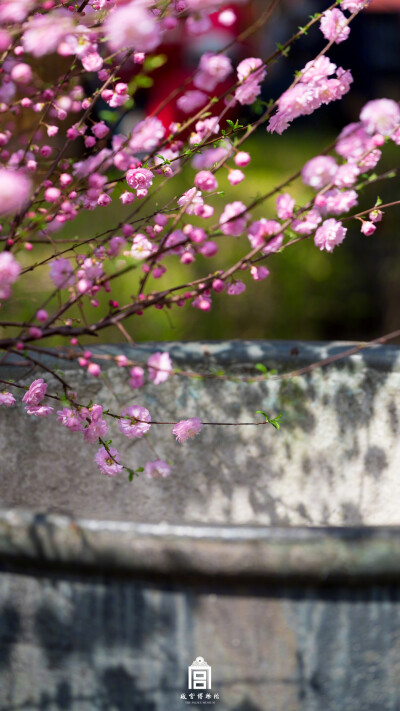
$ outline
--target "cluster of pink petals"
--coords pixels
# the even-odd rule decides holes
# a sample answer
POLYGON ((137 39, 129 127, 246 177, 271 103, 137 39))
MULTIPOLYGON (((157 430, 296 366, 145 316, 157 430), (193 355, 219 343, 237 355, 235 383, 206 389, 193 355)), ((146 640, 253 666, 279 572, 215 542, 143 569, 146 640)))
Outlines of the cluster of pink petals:
POLYGON ((134 0, 133 1, 122 5, 116 6, 107 19, 104 27, 109 46, 112 51, 117 51, 123 49, 133 49, 138 52, 149 52, 156 48, 161 42, 161 25, 147 7, 145 2, 138 2, 134 0))
POLYGON ((65 288, 74 284, 75 282, 74 270, 71 264, 67 259, 61 257, 51 262, 50 270, 50 276, 54 283, 56 287, 61 289, 65 288))
POLYGON ((260 58, 249 57, 240 62, 237 68, 237 75, 240 83, 235 92, 235 98, 241 105, 248 105, 254 103, 261 91, 261 83, 264 79, 266 74, 266 69, 263 62, 260 58))
POLYGON ((149 357, 147 362, 148 368, 148 377, 156 386, 168 380, 173 368, 169 353, 165 352, 156 352, 149 357))
POLYGON ((64 426, 72 431, 82 431, 84 428, 84 419, 86 419, 86 413, 82 416, 78 411, 71 408, 64 407, 62 410, 57 411, 57 421, 61 423, 64 426))
POLYGON ((150 242, 144 234, 138 233, 133 237, 131 249, 130 250, 130 256, 137 260, 143 260, 150 256, 158 248, 154 244, 150 242))
POLYGON ((226 285, 226 293, 229 295, 239 295, 243 293, 246 289, 246 285, 241 281, 239 280, 235 280, 226 285))
POLYGON ((333 157, 321 155, 309 160, 302 168, 301 174, 303 182, 311 187, 315 190, 319 190, 329 183, 333 181, 338 168, 338 165, 333 157))
POLYGON ((323 13, 320 23, 321 32, 328 41, 333 41, 338 44, 346 40, 350 33, 350 27, 346 23, 347 21, 345 16, 339 9, 335 8, 334 9, 328 10, 323 13))
POLYGON ((23 36, 23 45, 25 52, 31 54, 35 57, 40 57, 57 51, 58 47, 64 38, 75 33, 75 26, 73 18, 68 10, 62 8, 58 8, 50 12, 42 14, 35 14, 28 22, 25 28, 23 36))
POLYGON ((129 169, 126 175, 126 180, 130 188, 131 188, 137 191, 137 197, 144 197, 147 195, 149 187, 152 185, 153 178, 153 174, 150 170, 142 168, 129 169))
POLYGON ((0 216, 7 215, 13 213, 18 213, 24 206, 28 200, 31 192, 32 186, 31 180, 21 172, 4 168, 0 168, 0 216))
POLYGON ((5 251, 0 253, 0 299, 6 299, 10 296, 11 290, 11 284, 17 280, 21 271, 21 267, 11 252, 5 251))
POLYGON ((204 205, 204 201, 201 195, 201 192, 194 187, 188 190, 179 198, 177 202, 180 208, 185 208, 185 212, 188 214, 199 214, 199 212, 204 205))
POLYGON ((314 238, 314 243, 321 250, 325 250, 329 252, 333 251, 334 247, 342 243, 346 236, 347 228, 343 227, 342 223, 331 218, 324 221, 320 227, 316 231, 314 238))
POLYGON ((397 102, 390 99, 383 98, 367 102, 361 111, 360 116, 360 120, 363 127, 368 134, 373 135, 377 133, 383 136, 390 136, 400 126, 400 108, 397 102))
POLYGON ((232 71, 232 67, 230 59, 222 53, 218 54, 208 52, 203 54, 200 60, 199 69, 194 78, 193 83, 198 88, 211 93, 219 83, 223 82, 232 71))
POLYGON ((281 224, 274 220, 268 220, 264 218, 260 218, 262 219, 252 222, 248 229, 248 238, 253 249, 257 249, 262 248, 261 251, 264 255, 278 251, 282 245, 283 239, 283 234, 276 234, 281 232, 281 224))
POLYGON ((234 201, 236 202, 226 204, 223 212, 219 220, 220 228, 223 234, 236 237, 241 235, 245 231, 247 218, 246 207, 241 201, 234 201))
POLYGON ((107 422, 103 418, 103 409, 101 405, 94 404, 89 410, 87 414, 90 420, 89 424, 84 431, 84 439, 91 443, 95 442, 99 437, 104 437, 108 430, 107 422))
POLYGON ((129 384, 132 389, 137 389, 141 388, 144 384, 144 369, 139 366, 133 366, 130 371, 130 377, 129 384))
POLYGON ((14 396, 9 392, 4 390, 3 392, 0 392, 0 405, 4 405, 9 406, 13 405, 16 401, 14 396))
POLYGON ((342 9, 347 10, 353 13, 369 6, 372 0, 342 0, 341 5, 342 9))
POLYGON ((269 271, 266 267, 262 266, 257 266, 253 265, 252 267, 251 265, 250 271, 252 278, 256 281, 260 281, 264 279, 269 276, 270 272, 269 271))
POLYGON ((216 178, 214 174, 209 171, 204 170, 200 171, 196 174, 194 182, 196 187, 200 190, 203 190, 207 192, 214 190, 218 187, 218 183, 216 178))
POLYGON ((140 438, 150 429, 151 423, 151 417, 149 412, 146 408, 139 406, 130 406, 123 409, 121 413, 124 419, 119 419, 119 429, 127 438, 140 438))
POLYGON ((276 209, 278 217, 283 220, 290 219, 292 216, 295 205, 295 201, 288 192, 278 195, 276 202, 276 209))
POLYGON ((42 378, 33 381, 24 396, 22 400, 26 405, 30 405, 35 406, 39 405, 43 399, 46 393, 48 385, 44 381, 42 378))
POLYGON ((183 112, 187 114, 193 113, 204 105, 207 101, 207 96, 204 92, 195 89, 186 91, 182 96, 177 99, 177 105, 179 109, 183 112))
POLYGON ((27 413, 27 414, 35 416, 44 417, 46 417, 51 414, 54 410, 54 408, 50 406, 46 405, 32 405, 34 406, 27 405, 25 409, 27 413))
POLYGON ((146 462, 144 468, 144 474, 147 479, 163 479, 168 477, 171 473, 171 469, 168 463, 162 460, 155 460, 146 462))
POLYGON ((102 474, 109 476, 114 476, 123 470, 123 466, 119 462, 121 458, 120 453, 116 449, 112 447, 108 447, 109 451, 102 445, 95 456, 95 461, 102 474))
MULTIPOLYGON (((157 147, 164 137, 165 133, 165 129, 161 121, 155 117, 149 117, 137 123, 132 131, 129 146, 132 152, 136 154, 153 151, 157 147)), ((125 140, 124 135, 121 140, 125 140)))
POLYGON ((326 56, 322 56, 317 59, 307 63, 300 76, 300 81, 281 95, 278 101, 278 110, 271 118, 267 128, 268 132, 276 132, 280 134, 287 129, 290 123, 297 117, 310 114, 323 105, 339 99, 348 92, 353 79, 350 71, 338 68, 326 56), (336 77, 331 76, 336 70, 336 77))
POLYGON ((193 418, 186 420, 182 420, 175 424, 171 432, 176 436, 177 441, 181 443, 187 440, 195 437, 201 431, 202 427, 202 421, 198 418, 193 418))

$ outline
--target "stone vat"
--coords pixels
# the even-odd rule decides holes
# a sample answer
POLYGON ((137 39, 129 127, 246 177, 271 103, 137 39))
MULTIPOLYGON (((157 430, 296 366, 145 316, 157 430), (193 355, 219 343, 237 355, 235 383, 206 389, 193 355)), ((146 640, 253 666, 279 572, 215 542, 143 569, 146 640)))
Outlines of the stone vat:
MULTIPOLYGON (((135 402, 168 419, 197 416, 205 420, 253 420, 257 409, 283 414, 283 427, 206 428, 191 445, 175 445, 168 426, 153 433, 157 455, 174 461, 174 473, 164 481, 104 479, 90 462, 93 448, 81 447, 78 434, 2 410, 0 432, 3 456, 0 492, 0 711, 52 711, 178 711, 188 706, 213 706, 221 711, 396 711, 399 707, 400 636, 399 419, 399 348, 374 347, 323 368, 288 379, 271 379, 251 384, 236 382, 239 374, 253 374, 255 363, 290 372, 349 349, 343 344, 239 342, 235 343, 153 344, 124 350, 132 359, 145 360, 152 351, 169 349, 177 366, 198 372, 212 367, 230 374, 232 381, 199 380, 182 376, 134 394, 127 387, 124 369, 108 366, 105 380, 89 382, 90 397, 114 410, 135 402), (188 668, 201 655, 212 668, 212 689, 189 691, 188 668)), ((151 455, 146 441, 125 442, 124 455, 135 466, 151 455)), ((67 364, 62 369, 78 390, 85 384, 85 375, 67 364)), ((16 365, 2 376, 26 375, 16 365)), ((98 349, 99 354, 121 352, 111 346, 98 349)))

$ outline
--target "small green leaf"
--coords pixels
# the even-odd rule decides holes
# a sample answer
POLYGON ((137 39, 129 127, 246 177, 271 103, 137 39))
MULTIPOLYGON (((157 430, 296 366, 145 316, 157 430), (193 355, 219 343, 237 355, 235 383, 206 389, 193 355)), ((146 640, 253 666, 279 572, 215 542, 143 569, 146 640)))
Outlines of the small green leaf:
POLYGON ((255 363, 255 368, 259 371, 265 374, 269 371, 268 370, 265 365, 261 363, 257 363, 256 365, 255 363))

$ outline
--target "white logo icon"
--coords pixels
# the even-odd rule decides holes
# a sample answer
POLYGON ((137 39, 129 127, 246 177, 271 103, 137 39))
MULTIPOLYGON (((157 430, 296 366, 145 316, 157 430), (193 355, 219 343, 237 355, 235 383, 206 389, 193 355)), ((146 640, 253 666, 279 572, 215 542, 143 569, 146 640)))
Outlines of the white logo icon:
POLYGON ((211 689, 211 668, 204 659, 203 657, 199 656, 194 661, 191 666, 188 667, 188 688, 197 690, 200 689, 211 689))

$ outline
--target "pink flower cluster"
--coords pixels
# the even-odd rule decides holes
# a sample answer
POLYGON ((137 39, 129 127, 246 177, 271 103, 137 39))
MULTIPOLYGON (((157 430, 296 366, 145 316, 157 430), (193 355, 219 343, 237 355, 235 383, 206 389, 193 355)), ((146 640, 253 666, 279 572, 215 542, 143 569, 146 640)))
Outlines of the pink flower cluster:
POLYGON ((240 83, 235 92, 235 98, 241 105, 248 105, 254 103, 261 91, 261 84, 266 75, 266 69, 262 60, 263 59, 251 57, 244 60, 237 66, 237 75, 240 83))
POLYGON ((278 111, 271 117, 266 130, 280 134, 287 129, 291 122, 297 117, 310 114, 323 105, 342 98, 348 92, 353 79, 350 71, 338 68, 325 55, 307 63, 300 76, 300 80, 292 87, 282 94, 278 101, 278 111))
POLYGON ((0 299, 4 300, 10 297, 11 291, 11 286, 18 278, 21 272, 21 267, 11 252, 4 251, 0 253, 0 299))

